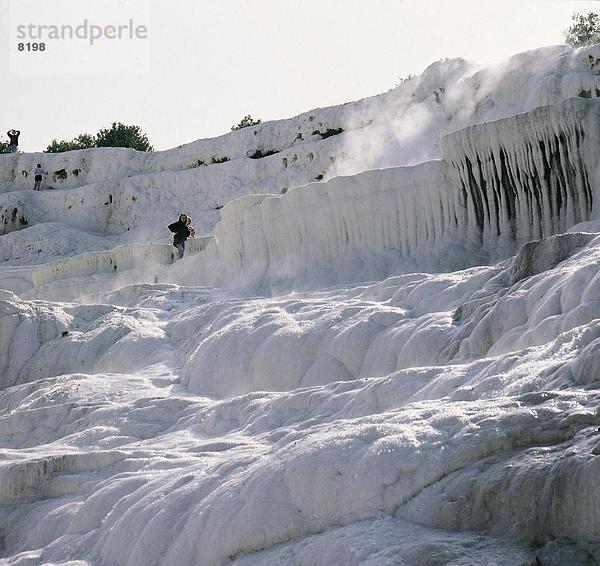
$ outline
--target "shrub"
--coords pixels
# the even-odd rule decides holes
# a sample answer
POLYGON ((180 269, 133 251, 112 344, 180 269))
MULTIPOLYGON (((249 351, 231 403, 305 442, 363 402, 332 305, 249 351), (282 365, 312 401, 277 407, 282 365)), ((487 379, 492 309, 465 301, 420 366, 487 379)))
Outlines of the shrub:
POLYGON ((398 82, 396 83, 395 87, 398 87, 417 78, 417 75, 410 74, 405 77, 400 77, 398 82))
POLYGON ((120 122, 119 123, 113 122, 110 128, 106 129, 101 129, 96 136, 96 147, 124 147, 146 152, 153 151, 153 147, 150 143, 146 134, 144 134, 139 126, 131 125, 126 125, 120 122))
POLYGON ((63 140, 59 141, 54 138, 45 151, 49 153, 57 153, 75 150, 97 147, 123 147, 135 149, 141 151, 152 151, 153 148, 148 139, 139 126, 127 125, 113 122, 110 128, 106 129, 101 129, 95 136, 87 133, 83 133, 71 140, 63 140))
POLYGON ((231 127, 231 131, 236 131, 248 127, 257 125, 261 123, 261 119, 253 119, 251 115, 246 115, 238 124, 231 127))
POLYGON ((95 136, 85 133, 84 133, 71 140, 63 140, 59 141, 54 138, 45 151, 48 153, 57 153, 75 150, 91 148, 96 146, 95 136))

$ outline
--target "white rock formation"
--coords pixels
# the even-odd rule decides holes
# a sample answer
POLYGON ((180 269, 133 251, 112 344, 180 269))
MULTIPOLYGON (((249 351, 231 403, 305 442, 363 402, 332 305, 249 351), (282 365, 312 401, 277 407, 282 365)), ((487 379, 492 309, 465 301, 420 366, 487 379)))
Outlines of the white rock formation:
POLYGON ((183 209, 191 213, 199 233, 212 234, 221 207, 232 199, 248 194, 273 194, 323 178, 357 173, 366 169, 411 164, 441 157, 439 137, 468 125, 499 119, 576 96, 598 97, 600 93, 599 46, 579 50, 557 45, 520 54, 498 66, 478 70, 460 58, 433 63, 421 76, 384 94, 340 106, 313 110, 288 120, 270 122, 212 139, 198 141, 170 150, 147 154, 125 149, 104 148, 56 154, 22 154, 0 156, 0 234, 46 222, 55 222, 91 234, 114 234, 130 244, 161 240, 156 227, 166 224, 183 209), (49 174, 43 186, 55 189, 33 192, 32 171, 40 161, 49 174))
POLYGON ((598 148, 600 144, 600 103, 574 97, 558 105, 541 107, 530 112, 461 130, 443 138, 444 159, 414 166, 372 170, 349 177, 341 177, 295 189, 282 196, 248 196, 233 201, 225 206, 215 239, 209 246, 204 268, 199 271, 198 281, 221 285, 255 285, 269 289, 294 288, 382 278, 400 272, 458 269, 509 256, 525 241, 562 232, 593 217, 600 218, 600 188, 598 148))

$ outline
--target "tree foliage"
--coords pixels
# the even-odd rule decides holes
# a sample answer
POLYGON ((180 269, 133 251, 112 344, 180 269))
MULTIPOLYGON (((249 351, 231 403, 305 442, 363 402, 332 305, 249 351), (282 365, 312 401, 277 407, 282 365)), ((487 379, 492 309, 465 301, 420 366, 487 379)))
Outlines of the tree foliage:
POLYGON ((261 119, 253 119, 250 114, 243 117, 238 124, 231 127, 231 131, 236 131, 244 128, 257 125, 261 123, 261 119))
POLYGON ((141 127, 133 125, 126 125, 120 122, 119 123, 113 122, 110 128, 106 129, 101 129, 96 136, 96 147, 123 147, 135 149, 139 151, 153 151, 153 147, 150 143, 147 135, 142 132, 141 127))
POLYGON ((63 140, 59 141, 54 138, 45 151, 48 153, 57 153, 75 150, 91 148, 96 146, 95 136, 85 133, 84 133, 71 140, 63 140))
POLYGON ((110 128, 101 129, 95 136, 88 133, 83 133, 71 140, 60 140, 53 139, 46 149, 47 153, 57 153, 75 150, 97 147, 123 147, 135 149, 141 151, 152 151, 153 148, 148 139, 147 135, 143 133, 139 126, 113 122, 110 128))
POLYGON ((7 141, 0 139, 0 154, 3 154, 10 153, 10 143, 7 141))
POLYGON ((600 15, 594 12, 590 12, 586 14, 574 13, 572 19, 573 24, 569 27, 565 33, 565 37, 566 43, 574 47, 579 47, 593 44, 600 43, 600 15))

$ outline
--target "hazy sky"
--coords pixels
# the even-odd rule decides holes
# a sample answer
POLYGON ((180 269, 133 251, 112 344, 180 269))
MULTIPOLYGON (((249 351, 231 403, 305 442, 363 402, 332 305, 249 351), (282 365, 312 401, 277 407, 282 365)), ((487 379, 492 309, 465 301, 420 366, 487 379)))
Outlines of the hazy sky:
MULTIPOLYGON (((462 57, 482 63, 499 61, 514 53, 539 46, 561 43, 572 12, 600 9, 598 1, 537 0, 147 0, 151 7, 150 41, 152 50, 150 73, 138 75, 104 75, 84 74, 85 69, 77 69, 77 74, 11 74, 9 64, 9 0, 0 0, 0 136, 11 126, 22 130, 20 150, 29 151, 43 150, 52 138, 71 138, 84 131, 94 132, 114 121, 139 124, 159 150, 200 138, 223 134, 246 113, 265 120, 289 117, 311 108, 341 103, 389 90, 403 75, 420 73, 428 64, 445 57, 462 57)), ((102 6, 102 0, 87 0, 81 4, 102 6)), ((55 0, 39 0, 46 8, 55 0)))

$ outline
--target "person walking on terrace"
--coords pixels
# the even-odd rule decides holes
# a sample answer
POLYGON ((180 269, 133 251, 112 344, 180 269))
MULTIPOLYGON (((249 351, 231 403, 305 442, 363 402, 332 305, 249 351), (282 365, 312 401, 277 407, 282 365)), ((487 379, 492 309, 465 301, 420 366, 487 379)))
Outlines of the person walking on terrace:
POLYGON ((43 179, 43 175, 45 175, 48 173, 40 166, 42 165, 38 163, 34 171, 35 184, 34 185, 34 190, 41 190, 41 186, 43 179))
POLYGON ((18 140, 20 133, 20 131, 13 129, 12 129, 7 132, 7 136, 9 137, 10 150, 12 154, 17 152, 18 144, 18 140))
POLYGON ((173 246, 177 248, 178 254, 178 258, 181 259, 185 252, 185 242, 190 235, 190 231, 187 225, 188 216, 184 212, 179 216, 179 220, 169 225, 167 229, 174 233, 173 242, 173 246))

